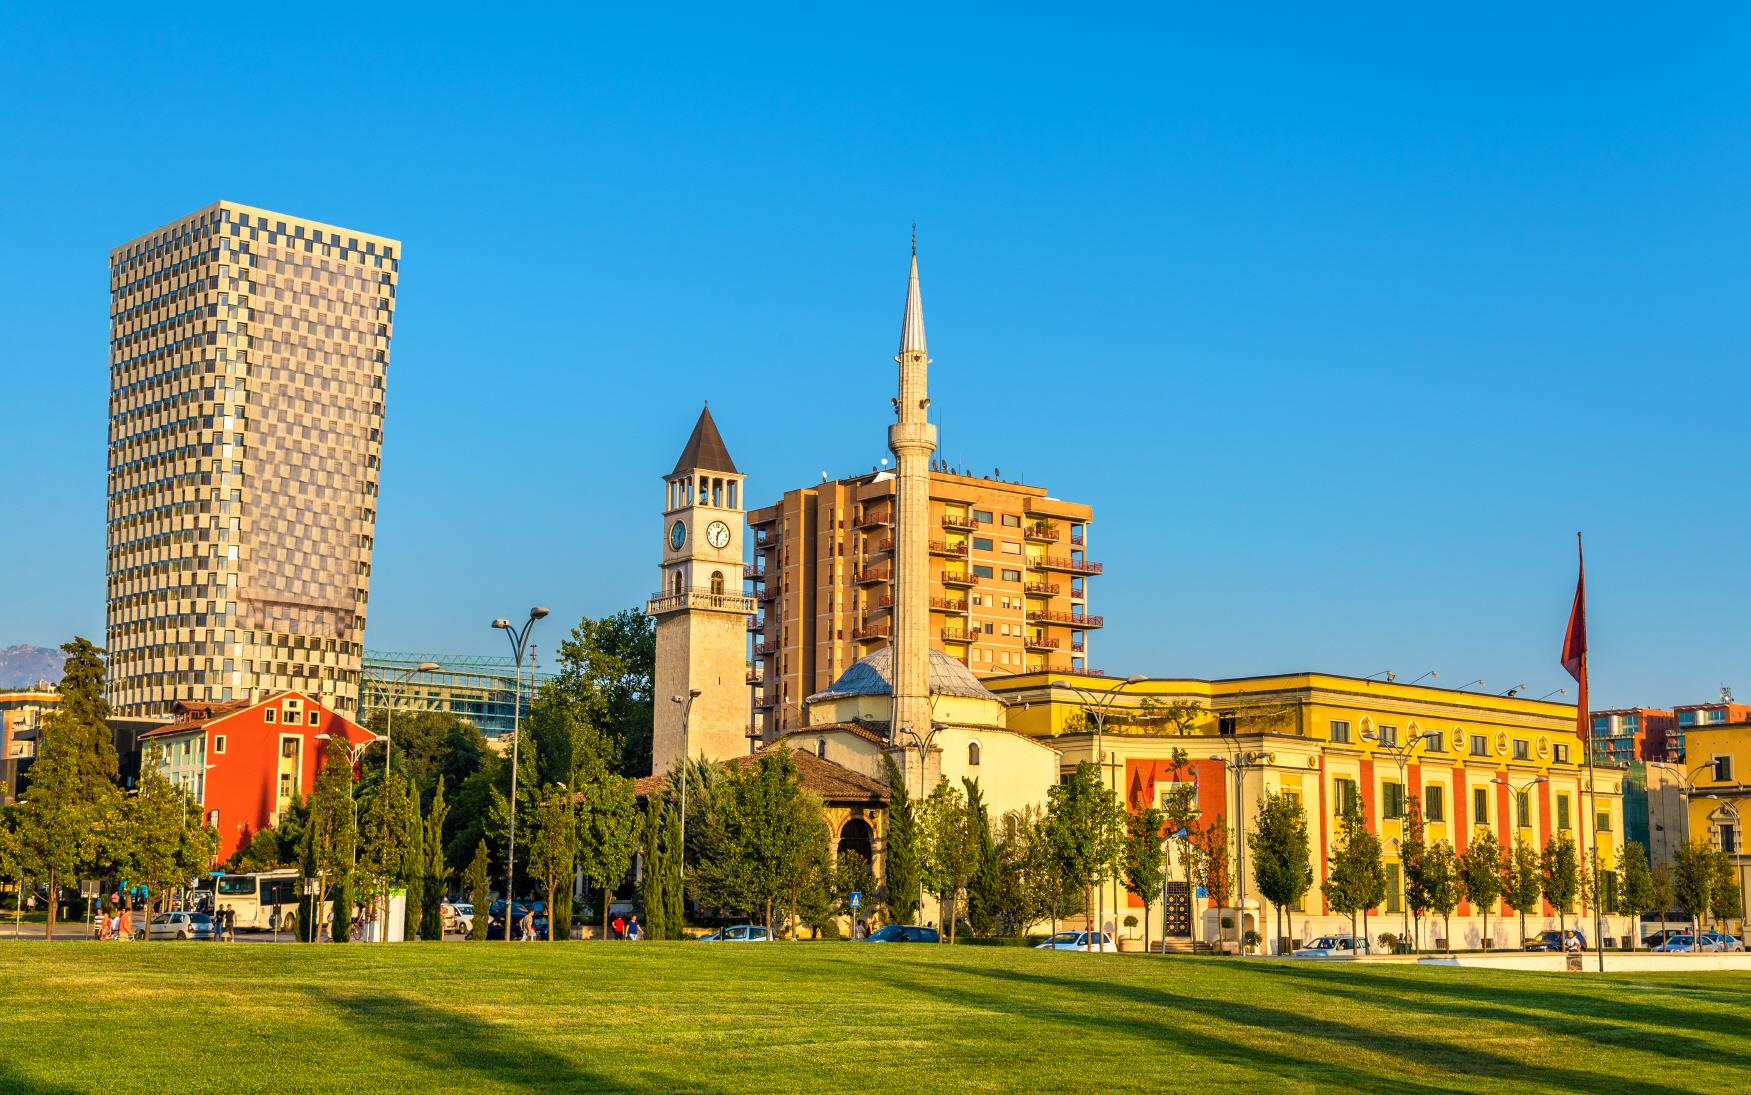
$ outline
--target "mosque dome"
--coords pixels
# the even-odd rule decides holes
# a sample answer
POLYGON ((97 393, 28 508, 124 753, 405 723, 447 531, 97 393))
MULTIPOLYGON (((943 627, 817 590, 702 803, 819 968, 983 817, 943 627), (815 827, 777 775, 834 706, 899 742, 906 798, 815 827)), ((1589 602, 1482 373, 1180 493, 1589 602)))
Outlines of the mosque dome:
MULTIPOLYGON (((884 647, 854 663, 825 691, 809 697, 809 702, 873 695, 890 695, 892 691, 893 660, 892 647, 884 647)), ((963 663, 944 652, 933 649, 929 651, 929 691, 931 695, 987 700, 1002 704, 1002 700, 986 688, 963 663)))

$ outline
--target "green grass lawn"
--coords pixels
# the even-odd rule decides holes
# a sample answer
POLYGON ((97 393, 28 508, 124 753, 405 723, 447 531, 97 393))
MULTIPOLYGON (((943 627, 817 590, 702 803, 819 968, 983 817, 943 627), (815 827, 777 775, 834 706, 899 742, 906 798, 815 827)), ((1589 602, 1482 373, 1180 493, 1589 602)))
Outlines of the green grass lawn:
POLYGON ((1751 1070, 1751 975, 1730 973, 1620 975, 1524 974, 1392 964, 1278 964, 1227 959, 1033 952, 1029 950, 837 944, 412 944, 393 947, 187 944, 49 944, 0 942, 0 1091, 70 1093, 96 1090, 293 1092, 752 1091, 1089 1091, 1280 1088, 1341 1090, 1714 1092, 1743 1089, 1751 1070))

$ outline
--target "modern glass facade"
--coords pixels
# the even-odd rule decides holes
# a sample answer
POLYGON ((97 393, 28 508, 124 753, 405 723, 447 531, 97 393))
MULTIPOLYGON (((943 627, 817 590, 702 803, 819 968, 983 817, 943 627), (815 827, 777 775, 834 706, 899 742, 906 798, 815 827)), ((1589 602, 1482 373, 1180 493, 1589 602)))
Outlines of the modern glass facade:
MULTIPOLYGON (((419 654, 368 650, 363 661, 362 723, 378 710, 392 706, 396 714, 436 711, 452 714, 473 724, 490 741, 513 732, 516 677, 514 660, 504 657, 419 654), (416 672, 417 667, 428 662, 441 666, 435 671, 416 672)), ((524 716, 538 684, 547 676, 526 666, 522 675, 524 716)))

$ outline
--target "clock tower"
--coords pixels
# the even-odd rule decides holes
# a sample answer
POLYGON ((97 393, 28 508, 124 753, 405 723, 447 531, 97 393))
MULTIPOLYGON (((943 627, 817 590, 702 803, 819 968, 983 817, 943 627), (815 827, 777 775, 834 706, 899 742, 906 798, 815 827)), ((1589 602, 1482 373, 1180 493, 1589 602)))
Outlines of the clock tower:
POLYGON ((706 406, 672 471, 665 478, 660 589, 647 604, 647 613, 657 620, 653 699, 653 775, 670 771, 684 755, 721 760, 749 753, 747 685, 746 620, 754 611, 754 600, 743 593, 744 483, 706 406))

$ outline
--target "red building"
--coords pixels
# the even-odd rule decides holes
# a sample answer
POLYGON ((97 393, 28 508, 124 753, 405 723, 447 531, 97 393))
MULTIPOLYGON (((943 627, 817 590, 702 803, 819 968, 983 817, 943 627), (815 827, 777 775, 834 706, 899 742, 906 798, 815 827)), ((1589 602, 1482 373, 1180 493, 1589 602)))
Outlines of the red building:
POLYGON ((1676 761, 1680 743, 1675 739, 1677 723, 1672 709, 1634 708, 1598 710, 1591 712, 1591 725, 1596 750, 1595 759, 1619 763, 1676 761))
POLYGON ((175 705, 176 722, 141 735, 143 763, 156 763, 159 771, 201 803, 207 821, 217 829, 220 839, 219 859, 227 859, 262 829, 276 824, 293 802, 313 789, 329 737, 341 737, 354 747, 370 742, 374 736, 358 724, 305 694, 287 691, 253 701, 210 702, 184 701, 175 705))

